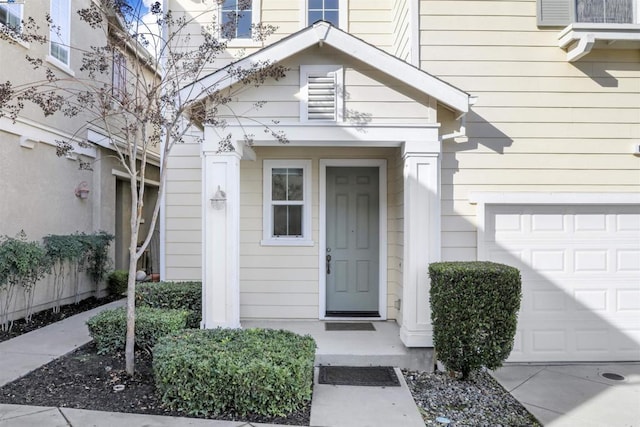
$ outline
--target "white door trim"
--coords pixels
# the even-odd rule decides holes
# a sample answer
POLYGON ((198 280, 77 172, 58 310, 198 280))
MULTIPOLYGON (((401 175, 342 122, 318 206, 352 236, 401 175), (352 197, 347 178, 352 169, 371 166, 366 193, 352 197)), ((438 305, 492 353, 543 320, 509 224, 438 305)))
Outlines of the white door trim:
MULTIPOLYGON (((320 159, 319 164, 319 320, 326 320, 326 277, 325 273, 326 261, 326 167, 378 167, 379 171, 379 272, 379 308, 380 318, 365 318, 370 319, 387 320, 387 200, 387 159, 320 159)), ((331 319, 339 320, 339 318, 331 317, 331 319)), ((356 318, 348 318, 353 321, 356 318)))

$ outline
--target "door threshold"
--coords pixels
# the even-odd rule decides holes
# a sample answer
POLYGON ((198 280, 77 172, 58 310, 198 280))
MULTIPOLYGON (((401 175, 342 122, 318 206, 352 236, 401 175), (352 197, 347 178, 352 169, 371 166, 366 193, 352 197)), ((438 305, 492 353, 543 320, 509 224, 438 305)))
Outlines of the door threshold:
POLYGON ((324 321, 385 321, 388 319, 385 319, 380 316, 374 317, 354 317, 352 316, 348 317, 328 316, 324 316, 319 319, 319 320, 324 321))
POLYGON ((381 317, 378 311, 327 311, 325 315, 326 318, 338 318, 336 317, 345 318, 379 318, 381 317))

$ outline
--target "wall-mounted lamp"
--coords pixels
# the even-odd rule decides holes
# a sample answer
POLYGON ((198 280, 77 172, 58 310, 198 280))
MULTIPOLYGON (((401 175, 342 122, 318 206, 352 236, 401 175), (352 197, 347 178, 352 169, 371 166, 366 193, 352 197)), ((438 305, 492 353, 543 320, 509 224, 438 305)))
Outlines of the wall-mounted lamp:
POLYGON ((87 199, 90 191, 88 183, 85 181, 81 181, 75 189, 75 196, 81 199, 87 199))
POLYGON ((224 209, 227 200, 226 193, 227 192, 222 191, 219 185, 217 189, 217 190, 213 196, 214 197, 210 199, 211 201, 212 206, 215 210, 219 210, 224 209))

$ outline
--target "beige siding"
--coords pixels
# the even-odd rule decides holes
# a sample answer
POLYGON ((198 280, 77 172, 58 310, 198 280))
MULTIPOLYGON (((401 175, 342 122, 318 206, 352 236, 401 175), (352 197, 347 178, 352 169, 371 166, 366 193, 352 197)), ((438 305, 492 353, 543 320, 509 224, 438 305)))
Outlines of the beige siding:
MULTIPOLYGON (((388 196, 389 200, 388 215, 388 264, 398 266, 397 244, 398 226, 397 190, 398 182, 397 149, 311 148, 281 147, 256 147, 257 160, 241 163, 241 266, 240 274, 241 286, 241 316, 245 318, 297 318, 318 319, 319 271, 318 261, 319 219, 319 160, 325 158, 383 158, 388 160, 388 196), (288 159, 312 159, 312 237, 315 243, 313 247, 261 246, 262 234, 262 163, 264 159, 288 159)), ((392 303, 397 299, 398 278, 397 269, 390 270, 388 277, 388 318, 395 318, 396 313, 392 303)))
POLYGON ((482 191, 567 192, 640 192, 640 158, 630 154, 633 146, 640 136, 640 50, 596 50, 575 63, 567 63, 565 52, 557 47, 558 29, 537 29, 536 24, 536 0, 512 1, 466 1, 463 9, 457 1, 440 1, 422 0, 421 5, 421 67, 479 98, 468 118, 467 129, 470 141, 462 143, 445 141, 442 172, 442 255, 445 260, 476 260, 476 210, 469 202, 470 193, 482 191))
POLYGON ((409 2, 406 0, 392 0, 392 22, 391 26, 392 38, 392 54, 405 61, 409 62, 411 54, 411 36, 409 2))
POLYGON ((166 280, 202 280, 201 266, 202 246, 202 196, 200 144, 187 144, 175 145, 172 150, 167 169, 167 182, 165 198, 165 246, 166 280))
POLYGON ((300 65, 342 65, 344 69, 344 122, 363 125, 372 124, 422 124, 435 121, 435 114, 429 105, 430 101, 428 97, 402 85, 395 79, 370 68, 363 68, 351 58, 328 46, 310 48, 283 64, 289 69, 285 77, 277 81, 272 80, 259 87, 234 87, 229 89, 234 101, 220 108, 220 112, 231 122, 241 121, 245 118, 258 119, 267 123, 273 120, 283 123, 298 122, 300 118, 300 65))

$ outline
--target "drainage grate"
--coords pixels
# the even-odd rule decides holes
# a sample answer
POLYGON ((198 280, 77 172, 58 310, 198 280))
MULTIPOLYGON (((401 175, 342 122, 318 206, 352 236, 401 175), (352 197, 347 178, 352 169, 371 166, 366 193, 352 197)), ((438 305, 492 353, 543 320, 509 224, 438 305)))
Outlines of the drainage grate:
POLYGON ((360 367, 338 366, 320 366, 318 380, 319 384, 343 385, 356 386, 401 386, 393 367, 360 367))
POLYGON ((325 330, 328 331, 375 331, 374 325, 370 322, 325 322, 325 330))
POLYGON ((615 381, 624 381, 625 379, 625 377, 617 373, 605 372, 606 373, 602 373, 601 376, 607 379, 615 381))

